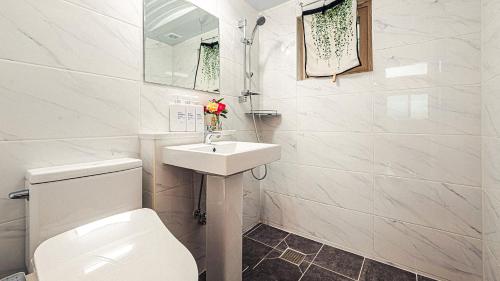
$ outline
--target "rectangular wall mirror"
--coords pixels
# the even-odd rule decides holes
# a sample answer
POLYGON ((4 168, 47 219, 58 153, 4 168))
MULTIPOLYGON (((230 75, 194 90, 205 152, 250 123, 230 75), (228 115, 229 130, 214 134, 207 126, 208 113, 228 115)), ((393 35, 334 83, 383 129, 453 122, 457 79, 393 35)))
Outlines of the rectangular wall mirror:
POLYGON ((182 0, 144 0, 144 80, 148 82, 198 90, 215 93, 219 93, 220 81, 220 60, 219 19, 213 15, 189 2, 182 0))

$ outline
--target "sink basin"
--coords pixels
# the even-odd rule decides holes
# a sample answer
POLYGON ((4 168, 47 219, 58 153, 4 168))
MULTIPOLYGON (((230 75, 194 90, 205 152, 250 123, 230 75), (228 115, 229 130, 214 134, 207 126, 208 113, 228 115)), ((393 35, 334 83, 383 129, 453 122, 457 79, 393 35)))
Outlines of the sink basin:
POLYGON ((163 159, 163 163, 194 170, 204 173, 224 176, 228 176, 247 171, 253 168, 279 160, 281 156, 281 146, 274 144, 224 141, 211 144, 197 144, 177 146, 164 147, 162 153, 163 159))

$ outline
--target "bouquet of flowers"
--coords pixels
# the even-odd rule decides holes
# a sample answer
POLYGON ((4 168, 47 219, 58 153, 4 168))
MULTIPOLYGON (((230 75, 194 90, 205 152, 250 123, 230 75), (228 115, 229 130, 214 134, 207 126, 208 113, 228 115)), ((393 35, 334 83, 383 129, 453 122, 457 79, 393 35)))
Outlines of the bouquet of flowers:
POLYGON ((222 123, 220 117, 227 118, 227 113, 229 112, 227 108, 226 104, 225 104, 221 102, 225 99, 222 98, 220 99, 214 99, 210 100, 206 106, 204 108, 205 115, 210 117, 208 128, 211 131, 218 131, 222 130, 222 123))

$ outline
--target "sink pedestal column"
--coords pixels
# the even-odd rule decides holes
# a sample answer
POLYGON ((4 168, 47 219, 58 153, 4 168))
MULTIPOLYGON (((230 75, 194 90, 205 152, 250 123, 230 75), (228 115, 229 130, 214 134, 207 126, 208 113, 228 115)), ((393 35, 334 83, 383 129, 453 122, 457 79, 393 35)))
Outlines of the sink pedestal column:
POLYGON ((207 228, 206 253, 207 281, 242 281, 242 216, 243 194, 243 172, 235 175, 227 177, 207 175, 207 228))

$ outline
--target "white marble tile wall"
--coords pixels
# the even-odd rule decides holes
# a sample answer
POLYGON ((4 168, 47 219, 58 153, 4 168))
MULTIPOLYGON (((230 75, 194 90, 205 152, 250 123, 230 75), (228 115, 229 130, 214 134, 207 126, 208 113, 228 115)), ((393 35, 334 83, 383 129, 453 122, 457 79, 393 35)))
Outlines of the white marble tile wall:
MULTIPOLYGON (((143 192, 146 198, 144 207, 152 208, 157 212, 160 218, 176 238, 183 241, 187 247, 189 243, 203 244, 205 240, 197 241, 196 237, 203 237, 205 231, 205 227, 199 225, 193 215, 198 194, 195 190, 194 184, 198 183, 195 179, 195 174, 188 170, 172 166, 162 164, 161 157, 161 151, 163 146, 187 144, 201 142, 203 137, 201 133, 172 133, 161 136, 147 135, 141 135, 141 157, 144 163, 143 170, 143 192)), ((205 252, 193 252, 199 248, 190 248, 197 261, 199 268, 204 269, 205 252)))
MULTIPOLYGON (((22 1, 3 1, 0 20, 1 32, 8 41, 16 44, 2 44, 0 51, 0 58, 91 73, 101 74, 109 76, 140 80, 142 63, 142 40, 141 29, 134 25, 105 16, 90 9, 83 8, 70 2, 60 0, 56 1, 44 2, 32 0, 24 0, 22 1)), ((137 8, 135 1, 127 1, 123 6, 132 5, 137 8)))
POLYGON ((482 101, 482 164, 483 204, 483 268, 485 281, 493 281, 500 280, 500 160, 500 106, 499 92, 500 86, 500 68, 499 64, 498 51, 500 47, 500 35, 498 31, 500 30, 500 1, 496 0, 482 0, 482 89, 481 93, 482 101))
POLYGON ((481 240, 459 235, 454 235, 448 232, 406 223, 401 221, 375 217, 374 222, 374 246, 375 254, 390 261, 394 261, 416 269, 423 272, 427 272, 448 280, 467 281, 482 280, 482 257, 481 240))
MULTIPOLYGON (((269 177, 263 184, 263 220, 277 226, 384 261, 447 280, 482 280, 482 185, 481 112, 481 47, 481 3, 477 0, 412 1, 408 0, 373 0, 373 23, 374 71, 341 77, 334 83, 329 79, 311 79, 296 82, 296 16, 300 11, 295 0, 262 12, 269 19, 260 31, 261 106, 265 109, 277 109, 283 114, 280 118, 260 120, 265 141, 283 144, 283 160, 271 165, 269 177)), ((488 177, 491 181, 500 178, 495 172, 496 154, 487 158, 493 166, 488 177)), ((495 132, 496 115, 488 119, 490 131, 495 132)), ((494 98, 491 94, 490 111, 495 112, 494 98)))
POLYGON ((374 172, 377 174, 399 176, 409 178, 414 178, 445 182, 475 186, 480 186, 481 182, 481 152, 480 137, 472 136, 415 135, 381 134, 375 137, 374 144, 374 156, 375 160, 374 165, 374 172))
POLYGON ((140 85, 137 81, 72 71, 0 59, 0 117, 2 121, 0 132, 0 140, 8 141, 34 139, 69 138, 132 135, 137 134, 139 127, 140 106, 139 102, 140 92, 140 85))
POLYGON ((330 244, 341 245, 345 248, 355 252, 362 252, 366 254, 372 253, 373 243, 373 230, 372 217, 368 214, 317 202, 287 195, 284 195, 270 191, 264 191, 263 198, 263 209, 265 221, 270 224, 279 226, 299 234, 303 234, 314 237, 322 241, 326 241, 330 244))
MULTIPOLYGON (((192 91, 152 85, 143 83, 142 32, 142 0, 60 0, 48 1, 26 0, 7 0, 0 3, 0 31, 2 38, 0 49, 0 176, 0 277, 15 271, 24 270, 24 206, 22 202, 7 200, 7 194, 24 186, 25 169, 125 157, 140 157, 140 147, 137 135, 142 131, 168 131, 168 104, 178 93, 198 95, 203 102, 211 96, 192 91)), ((239 105, 236 98, 241 88, 242 50, 239 41, 240 34, 235 24, 239 18, 246 17, 252 21, 258 14, 242 0, 191 0, 221 18, 222 58, 222 93, 228 103, 234 105, 233 118, 226 123, 226 127, 250 131, 251 125, 244 115, 247 104, 239 105)), ((248 178, 247 227, 258 222, 260 193, 258 184, 248 178)), ((171 171, 163 176, 171 181, 165 188, 165 198, 181 194, 185 204, 192 201, 191 195, 185 193, 188 189, 170 189, 182 186, 174 182, 178 171, 171 171)), ((203 245, 203 234, 195 235, 180 231, 181 239, 196 254, 203 245)), ((145 205, 153 205, 151 194, 146 190, 144 198, 145 205)), ((181 222, 182 213, 171 220, 181 222)), ((258 55, 258 47, 253 50, 258 55)))

